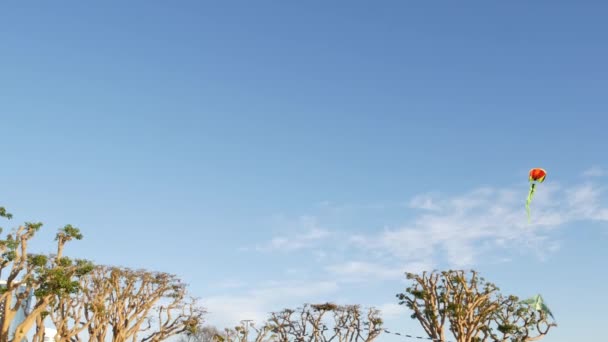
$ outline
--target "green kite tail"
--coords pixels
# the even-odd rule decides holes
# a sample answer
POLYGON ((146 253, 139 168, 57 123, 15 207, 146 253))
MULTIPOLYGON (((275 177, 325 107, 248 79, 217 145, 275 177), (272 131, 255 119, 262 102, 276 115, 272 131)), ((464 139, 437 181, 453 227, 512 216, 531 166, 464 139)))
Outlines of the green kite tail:
POLYGON ((535 192, 535 183, 530 182, 532 183, 531 184, 529 194, 527 198, 526 205, 526 209, 528 217, 528 223, 530 223, 530 204, 533 198, 533 196, 535 192))

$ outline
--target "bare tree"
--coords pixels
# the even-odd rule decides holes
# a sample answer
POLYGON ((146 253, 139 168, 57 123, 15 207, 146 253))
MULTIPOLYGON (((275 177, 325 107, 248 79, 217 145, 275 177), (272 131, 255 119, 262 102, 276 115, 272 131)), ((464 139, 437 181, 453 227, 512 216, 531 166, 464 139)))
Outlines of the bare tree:
POLYGON ((321 304, 305 305, 301 308, 296 310, 286 309, 280 312, 272 314, 268 322, 269 327, 277 341, 284 342, 292 341, 299 342, 327 342, 331 341, 344 342, 372 342, 382 333, 382 320, 379 316, 379 311, 375 309, 369 309, 366 313, 362 313, 360 307, 356 305, 341 306, 330 303, 321 304))
MULTIPOLYGON (((44 336, 44 322, 48 317, 57 328, 56 341, 82 341, 80 334, 86 332, 88 341, 105 342, 110 336, 113 342, 159 342, 186 332, 194 333, 201 324, 205 311, 198 305, 197 300, 188 296, 185 285, 176 276, 166 273, 105 266, 94 266, 87 260, 73 260, 64 256, 64 248, 69 241, 83 239, 79 229, 68 224, 56 234, 57 248, 56 254, 48 256, 28 253, 28 244, 41 227, 42 223, 25 223, 0 240, 0 280, 4 272, 6 280, 0 291, 0 342, 22 341, 30 330, 36 326, 32 342, 41 342, 44 336), (15 322, 17 311, 26 309, 23 321, 15 322), (14 334, 10 336, 11 328, 16 328, 14 334), (35 298, 33 305, 28 300, 35 298)), ((13 216, 0 206, 0 216, 9 219, 13 216)))
POLYGON ((80 302, 90 341, 105 342, 107 337, 111 337, 113 342, 138 341, 158 342, 186 332, 195 332, 197 327, 201 325, 205 311, 197 304, 197 300, 188 297, 186 286, 176 276, 165 273, 106 266, 97 266, 87 277, 83 278, 83 297, 80 302))
POLYGON ((551 327, 556 326, 554 322, 548 322, 545 312, 532 310, 515 296, 505 297, 499 293, 499 289, 494 284, 487 282, 474 271, 470 271, 470 276, 464 271, 451 271, 425 273, 421 275, 408 273, 407 278, 413 281, 413 285, 407 288, 405 292, 397 295, 400 300, 400 304, 405 305, 413 311, 411 317, 419 321, 429 338, 439 341, 446 341, 446 328, 450 331, 457 342, 484 342, 489 341, 496 342, 517 341, 522 342, 538 340, 545 336, 551 327))
POLYGON ((275 337, 272 333, 272 326, 266 323, 265 323, 260 327, 256 327, 253 323, 249 323, 246 321, 242 321, 240 325, 233 328, 226 328, 222 331, 221 331, 214 327, 201 330, 202 333, 193 338, 193 336, 188 336, 187 339, 182 340, 182 342, 190 341, 195 342, 249 342, 251 336, 254 342, 265 342, 276 341, 275 337))
POLYGON ((186 333, 180 338, 180 342, 218 342, 215 338, 217 336, 221 336, 222 332, 214 326, 207 326, 209 325, 201 327, 195 331, 186 333))
POLYGON ((541 339, 546 336, 551 328, 556 326, 555 322, 548 320, 547 313, 542 310, 534 310, 521 302, 518 297, 514 296, 503 297, 499 296, 500 309, 488 320, 482 329, 482 335, 477 341, 490 341, 497 342, 520 341, 524 342, 529 341, 536 341, 541 339))

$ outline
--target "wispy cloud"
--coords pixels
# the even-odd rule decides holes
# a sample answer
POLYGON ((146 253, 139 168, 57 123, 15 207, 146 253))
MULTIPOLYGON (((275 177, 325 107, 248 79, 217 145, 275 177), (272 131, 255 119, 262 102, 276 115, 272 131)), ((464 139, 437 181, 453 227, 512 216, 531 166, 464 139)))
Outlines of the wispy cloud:
POLYGON ((257 249, 266 251, 281 250, 310 249, 317 262, 331 263, 323 269, 337 277, 352 280, 358 274, 367 279, 390 278, 396 273, 390 269, 395 265, 424 265, 430 267, 437 264, 446 264, 452 267, 467 267, 479 262, 480 258, 501 250, 517 250, 535 253, 540 259, 559 249, 559 243, 550 232, 568 223, 582 220, 597 221, 608 221, 608 208, 602 200, 603 189, 591 183, 566 186, 554 183, 544 183, 538 188, 532 206, 532 221, 528 224, 524 206, 527 189, 495 188, 487 187, 475 189, 459 195, 418 194, 408 201, 412 216, 401 224, 386 228, 374 233, 350 231, 330 231, 320 228, 316 220, 308 220, 308 230, 291 236, 280 236, 272 238, 270 242, 257 249), (343 258, 339 263, 326 257, 336 253, 335 247, 340 245, 343 258))
POLYGON ((316 218, 308 216, 303 216, 298 218, 296 228, 297 230, 290 235, 286 234, 283 234, 273 237, 268 243, 256 246, 256 250, 269 252, 270 251, 292 251, 316 246, 320 242, 328 238, 331 234, 328 230, 321 227, 316 223, 316 218))
POLYGON ((223 296, 213 296, 205 298, 203 304, 209 312, 209 323, 221 328, 226 327, 232 327, 237 325, 241 320, 250 319, 259 322, 264 321, 268 316, 266 312, 267 303, 261 298, 250 296, 221 295, 223 296))
POLYGON ((386 304, 379 305, 378 308, 380 310, 381 314, 384 319, 390 319, 397 318, 397 317, 405 315, 407 313, 407 309, 404 305, 400 305, 395 303, 384 303, 386 304))
POLYGON ((307 302, 326 302, 340 288, 336 281, 309 281, 305 283, 290 281, 269 281, 256 286, 243 293, 237 294, 206 297, 202 304, 209 310, 209 323, 221 327, 228 327, 235 326, 241 320, 254 320, 258 325, 266 320, 271 312, 281 310, 287 307, 294 307, 307 302))
POLYGON ((601 206, 600 197, 603 189, 591 184, 585 184, 585 185, 569 190, 566 197, 568 204, 571 209, 571 215, 576 219, 598 220, 603 221, 608 220, 608 208, 601 206))
POLYGON ((425 270, 432 269, 433 265, 422 262, 411 262, 406 264, 392 265, 386 265, 378 262, 360 261, 348 261, 348 262, 332 264, 325 267, 325 269, 333 279, 337 279, 342 282, 350 282, 377 281, 403 278, 405 272, 420 272, 425 270))
POLYGON ((606 171, 603 169, 599 167, 595 166, 590 168, 584 172, 583 171, 583 176, 590 177, 600 177, 606 175, 606 171))
POLYGON ((339 279, 344 280, 346 279, 351 280, 360 280, 373 278, 373 279, 378 280, 396 278, 403 276, 403 273, 397 268, 393 268, 380 264, 362 261, 352 261, 348 262, 329 265, 324 269, 339 279))
POLYGON ((312 298, 338 290, 338 284, 334 281, 312 281, 305 283, 299 283, 280 281, 274 281, 272 282, 267 282, 264 287, 257 288, 251 291, 251 294, 260 298, 312 298))
MULTIPOLYGON (((532 206, 532 221, 528 223, 524 206, 527 189, 486 187, 455 195, 421 194, 412 197, 405 208, 402 201, 399 206, 406 213, 400 223, 377 229, 354 230, 347 227, 331 230, 323 227, 324 217, 319 213, 298 218, 285 233, 272 237, 268 242, 258 245, 256 250, 266 252, 305 251, 313 257, 300 265, 316 275, 317 282, 293 281, 301 272, 278 271, 287 281, 264 284, 237 296, 208 298, 208 309, 220 316, 220 322, 237 322, 241 319, 264 319, 270 311, 317 300, 328 300, 351 285, 361 288, 362 283, 370 286, 387 281, 403 279, 403 272, 418 272, 439 267, 474 267, 481 262, 503 262, 519 252, 531 253, 542 260, 560 249, 560 243, 554 232, 570 223, 582 221, 608 222, 608 205, 603 188, 594 183, 586 183, 564 186, 553 181, 544 183, 538 188, 532 206)), ((386 317, 399 316, 403 309, 392 302, 378 306, 386 317)))
MULTIPOLYGON (((360 247, 372 250, 380 250, 401 261, 421 260, 435 261, 442 255, 446 256, 444 262, 452 266, 461 267, 473 265, 480 255, 502 248, 526 247, 535 251, 541 251, 540 256, 559 248, 558 242, 551 240, 549 232, 572 221, 583 220, 608 221, 608 208, 604 207, 600 200, 602 190, 590 184, 584 184, 566 188, 555 185, 544 184, 538 191, 532 206, 532 223, 528 224, 523 207, 523 199, 520 192, 509 189, 480 188, 462 195, 440 198, 427 197, 422 204, 432 204, 433 211, 423 213, 399 227, 392 228, 375 235, 359 235, 352 241, 360 247)), ((419 199, 424 197, 417 196, 415 202, 420 203, 419 199)))
POLYGON ((229 289, 243 288, 242 287, 246 286, 247 283, 241 280, 231 279, 227 279, 216 284, 217 289, 218 288, 229 289))
POLYGON ((434 198, 429 194, 424 194, 422 195, 418 195, 411 199, 408 203, 408 207, 415 209, 431 210, 431 211, 440 209, 434 198))

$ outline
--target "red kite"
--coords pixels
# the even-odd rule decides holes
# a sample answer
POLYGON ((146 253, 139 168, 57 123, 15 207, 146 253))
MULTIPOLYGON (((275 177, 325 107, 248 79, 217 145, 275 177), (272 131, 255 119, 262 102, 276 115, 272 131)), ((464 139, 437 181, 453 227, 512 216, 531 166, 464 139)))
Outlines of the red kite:
POLYGON ((526 208, 528 216, 528 222, 530 222, 530 207, 529 207, 535 192, 535 187, 536 183, 542 183, 545 179, 547 174, 545 170, 541 168, 534 168, 530 170, 529 175, 530 189, 528 197, 526 203, 526 208))

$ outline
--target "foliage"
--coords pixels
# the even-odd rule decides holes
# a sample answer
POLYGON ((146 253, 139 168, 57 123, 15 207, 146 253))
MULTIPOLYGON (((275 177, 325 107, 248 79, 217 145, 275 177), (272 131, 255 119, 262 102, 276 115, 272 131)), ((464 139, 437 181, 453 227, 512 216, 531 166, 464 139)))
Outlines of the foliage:
MULTIPOLYGON (((97 266, 86 260, 70 258, 64 255, 64 248, 69 241, 82 239, 83 235, 76 226, 67 225, 58 230, 55 239, 57 246, 56 253, 52 255, 28 253, 28 244, 42 226, 41 222, 26 222, 0 240, 0 278, 6 278, 6 283, 0 290, 0 300, 5 304, 1 309, 0 342, 21 341, 32 328, 36 327, 32 342, 38 342, 44 339, 44 319, 49 318, 57 329, 56 341, 81 341, 81 334, 86 332, 88 341, 104 341, 111 336, 114 342, 135 341, 141 335, 140 341, 160 342, 180 333, 196 333, 205 312, 194 299, 188 296, 185 285, 176 276, 165 273, 106 266, 97 266), (26 318, 17 325, 14 336, 9 336, 9 330, 19 309, 27 309, 26 318), (28 301, 31 294, 36 299, 32 307, 28 301)), ((5 208, 0 207, 0 216, 9 219, 13 217, 5 208)))
POLYGON ((331 303, 307 305, 295 310, 287 309, 277 313, 273 313, 266 326, 276 337, 278 341, 285 342, 290 340, 297 341, 326 342, 334 340, 342 341, 365 342, 371 342, 381 334, 383 322, 379 315, 379 311, 371 308, 365 314, 358 305, 338 305, 331 303))
POLYGON ((221 336, 222 332, 217 328, 213 326, 202 326, 193 331, 187 332, 180 338, 180 342, 217 342, 216 336, 221 336))
POLYGON ((424 273, 419 275, 408 273, 406 278, 412 281, 412 285, 406 288, 406 292, 397 295, 402 305, 406 305, 413 312, 411 318, 418 320, 430 339, 446 340, 446 327, 451 332, 457 342, 482 342, 533 341, 543 338, 548 332, 550 328, 557 325, 553 322, 549 322, 546 314, 542 311, 531 310, 529 306, 520 302, 516 296, 504 296, 499 293, 499 288, 478 275, 476 271, 470 271, 468 278, 466 271, 451 271, 424 273))
POLYGON ((156 342, 165 340, 172 336, 184 333, 195 333, 197 329, 202 323, 205 312, 198 304, 197 300, 188 296, 185 285, 176 276, 166 273, 109 266, 96 266, 92 272, 82 279, 81 285, 84 295, 77 306, 82 310, 84 319, 88 324, 87 329, 90 341, 103 342, 109 334, 115 342, 139 339, 143 342, 148 341, 156 342))
MULTIPOLYGON (((92 269, 90 262, 83 260, 73 260, 63 256, 63 251, 67 242, 73 239, 83 239, 79 229, 68 224, 58 232, 56 237, 57 245, 57 253, 53 255, 32 254, 28 253, 28 245, 30 241, 42 227, 42 223, 36 222, 26 222, 6 235, 0 242, 0 278, 5 273, 6 279, 0 295, 0 299, 4 304, 0 313, 3 318, 0 328, 0 342, 7 342, 13 340, 20 341, 32 328, 36 324, 40 323, 48 313, 49 305, 54 297, 68 295, 78 291, 78 279, 92 269), (9 328, 13 324, 17 312, 30 304, 28 300, 31 294, 36 298, 35 304, 26 311, 26 317, 17 325, 14 336, 9 336, 9 328)), ((0 206, 0 216, 11 219, 12 215, 0 206)), ((38 341, 36 335, 33 341, 38 341)))
MULTIPOLYGON (((287 309, 274 313, 259 327, 244 322, 239 326, 222 331, 202 324, 205 312, 196 299, 189 296, 186 285, 173 274, 120 267, 95 265, 87 260, 70 258, 63 254, 66 243, 84 238, 79 229, 69 224, 58 230, 55 238, 57 249, 54 255, 28 253, 28 244, 43 225, 38 222, 26 222, 0 238, 0 279, 5 279, 5 285, 0 288, 0 300, 4 305, 0 307, 0 342, 21 341, 35 325, 36 329, 32 342, 41 342, 44 336, 44 319, 50 319, 57 329, 56 341, 83 341, 81 334, 86 334, 86 341, 105 342, 109 337, 114 342, 138 341, 145 342, 160 342, 177 335, 182 336, 182 342, 245 342, 252 338, 256 342, 327 342, 331 341, 372 342, 381 334, 383 323, 378 310, 372 308, 364 312, 358 305, 339 305, 332 303, 308 304, 296 309, 287 309), (15 335, 9 337, 9 328, 15 319, 17 311, 27 307, 26 318, 17 325, 15 335), (32 294, 36 301, 30 308, 28 300, 32 294)), ((446 331, 451 333, 457 342, 526 342, 542 339, 556 323, 550 319, 551 314, 540 296, 522 302, 518 297, 501 295, 498 287, 482 278, 474 271, 425 272, 420 275, 408 273, 406 278, 413 283, 397 296, 401 305, 407 306, 412 312, 411 318, 418 320, 430 339, 446 341, 446 331)), ((11 220, 13 216, 4 207, 0 207, 0 217, 11 220)))

